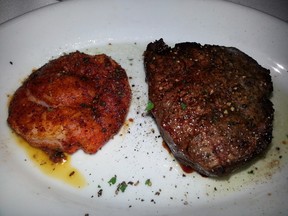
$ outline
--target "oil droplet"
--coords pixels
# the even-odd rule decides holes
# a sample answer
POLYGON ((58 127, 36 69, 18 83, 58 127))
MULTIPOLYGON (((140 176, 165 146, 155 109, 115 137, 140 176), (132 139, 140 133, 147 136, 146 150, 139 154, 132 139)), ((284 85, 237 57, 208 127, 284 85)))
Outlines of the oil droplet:
POLYGON ((48 155, 43 152, 42 150, 35 148, 30 145, 23 139, 19 136, 14 133, 12 133, 13 135, 14 140, 15 138, 17 144, 24 149, 27 155, 36 166, 37 167, 45 174, 54 178, 62 181, 74 187, 78 188, 82 188, 87 185, 87 183, 83 175, 76 168, 71 165, 71 156, 69 155, 67 156, 67 160, 62 163, 55 163, 50 160, 48 155))

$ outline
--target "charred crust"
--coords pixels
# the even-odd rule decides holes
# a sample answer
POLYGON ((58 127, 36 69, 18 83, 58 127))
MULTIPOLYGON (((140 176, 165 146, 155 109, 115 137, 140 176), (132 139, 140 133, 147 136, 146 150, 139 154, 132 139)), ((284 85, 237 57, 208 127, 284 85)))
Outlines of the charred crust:
POLYGON ((269 70, 262 67, 252 58, 236 48, 213 45, 202 45, 197 43, 185 42, 176 44, 172 49, 161 39, 149 44, 144 54, 144 62, 146 74, 146 79, 149 89, 149 99, 154 105, 152 113, 160 129, 162 135, 175 157, 184 164, 192 167, 200 173, 209 176, 217 176, 226 175, 250 161, 265 151, 271 142, 273 117, 274 111, 272 102, 268 99, 272 96, 273 87, 269 70))

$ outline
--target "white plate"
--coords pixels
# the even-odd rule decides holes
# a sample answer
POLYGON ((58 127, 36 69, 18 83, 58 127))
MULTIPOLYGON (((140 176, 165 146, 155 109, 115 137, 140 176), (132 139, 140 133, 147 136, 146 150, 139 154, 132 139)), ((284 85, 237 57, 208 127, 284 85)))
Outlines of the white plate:
POLYGON ((50 6, 25 15, 4 24, 0 28, 0 105, 1 120, 0 129, 0 215, 112 215, 271 215, 285 215, 288 211, 287 199, 288 191, 288 168, 287 164, 288 148, 287 142, 288 130, 287 124, 288 68, 288 28, 287 24, 261 13, 236 5, 218 1, 143 1, 137 2, 130 0, 118 1, 70 1, 50 6), (148 42, 161 38, 170 44, 183 41, 192 41, 237 47, 254 58, 263 66, 271 70, 274 84, 275 123, 273 143, 266 157, 228 178, 219 180, 204 178, 195 173, 185 174, 171 155, 164 149, 156 126, 149 116, 144 115, 147 101, 147 88, 143 69, 142 54, 148 42), (12 94, 18 88, 22 81, 34 68, 38 68, 52 58, 77 49, 91 53, 105 52, 121 64, 127 71, 133 91, 132 105, 128 117, 134 119, 120 133, 95 155, 85 155, 80 151, 72 156, 72 163, 85 177, 88 185, 80 190, 44 174, 30 161, 23 149, 16 144, 6 123, 7 115, 8 94, 12 94), (140 182, 137 186, 129 185, 124 193, 115 194, 116 185, 123 181, 140 182), (113 175, 117 175, 117 183, 111 186, 107 183, 113 175), (102 196, 98 197, 99 185, 103 191, 102 196), (147 179, 151 180, 152 186, 144 184, 147 179))

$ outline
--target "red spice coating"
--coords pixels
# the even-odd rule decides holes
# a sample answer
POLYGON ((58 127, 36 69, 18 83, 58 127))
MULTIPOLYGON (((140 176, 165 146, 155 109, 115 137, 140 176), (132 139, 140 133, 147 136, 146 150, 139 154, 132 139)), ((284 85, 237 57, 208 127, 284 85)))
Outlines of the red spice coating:
POLYGON ((112 137, 117 133, 124 122, 130 105, 131 93, 127 75, 124 69, 112 59, 104 54, 92 56, 77 51, 60 57, 51 61, 31 74, 25 81, 21 87, 15 92, 10 104, 8 122, 12 129, 26 140, 30 144, 47 152, 54 161, 59 160, 63 152, 71 154, 79 149, 83 149, 85 153, 95 153, 112 137))

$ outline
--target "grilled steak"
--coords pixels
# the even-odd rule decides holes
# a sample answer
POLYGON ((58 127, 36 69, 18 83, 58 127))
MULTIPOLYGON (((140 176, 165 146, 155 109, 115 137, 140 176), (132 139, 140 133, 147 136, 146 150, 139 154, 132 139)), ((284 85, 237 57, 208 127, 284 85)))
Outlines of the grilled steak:
POLYGON ((203 45, 188 42, 180 43, 171 48, 161 39, 148 45, 144 55, 144 60, 149 91, 149 100, 155 105, 151 111, 163 137, 175 157, 179 162, 189 166, 205 176, 221 176, 226 175, 245 164, 266 150, 272 139, 272 124, 274 111, 272 103, 269 99, 273 89, 269 70, 265 69, 250 57, 236 48, 211 45, 203 45))
POLYGON ((51 61, 31 74, 16 92, 13 97, 9 107, 8 123, 15 132, 21 136, 33 146, 41 149, 50 155, 51 160, 57 162, 62 160, 63 153, 67 153, 71 154, 79 149, 83 149, 87 153, 94 153, 108 141, 112 136, 116 134, 124 122, 129 108, 131 97, 131 92, 126 73, 124 69, 112 59, 104 54, 93 56, 78 52, 75 52, 51 61))

